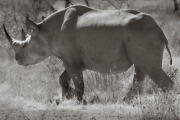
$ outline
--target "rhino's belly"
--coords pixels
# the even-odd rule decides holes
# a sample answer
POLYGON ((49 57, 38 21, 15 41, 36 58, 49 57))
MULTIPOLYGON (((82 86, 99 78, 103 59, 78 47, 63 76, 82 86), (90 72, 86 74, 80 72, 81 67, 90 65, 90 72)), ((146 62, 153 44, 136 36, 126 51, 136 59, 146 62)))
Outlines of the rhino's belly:
POLYGON ((124 57, 120 56, 123 58, 116 60, 115 60, 111 58, 108 58, 112 61, 107 61, 103 60, 96 62, 98 61, 92 60, 94 59, 84 61, 84 64, 85 68, 91 70, 105 74, 115 74, 127 71, 132 65, 133 64, 129 59, 129 58, 125 56, 124 57))
POLYGON ((120 61, 122 62, 112 63, 103 63, 99 64, 89 65, 87 69, 91 70, 105 74, 115 74, 127 71, 132 65, 133 64, 129 61, 122 61, 124 62, 120 61))
POLYGON ((128 55, 124 41, 128 38, 125 33, 121 28, 113 27, 107 26, 109 27, 97 27, 99 28, 90 27, 89 29, 85 28, 82 28, 81 32, 78 33, 77 42, 80 53, 81 59, 85 68, 85 69, 89 69, 95 71, 106 74, 116 73, 126 71, 131 65, 132 67, 132 63, 129 58, 128 55))

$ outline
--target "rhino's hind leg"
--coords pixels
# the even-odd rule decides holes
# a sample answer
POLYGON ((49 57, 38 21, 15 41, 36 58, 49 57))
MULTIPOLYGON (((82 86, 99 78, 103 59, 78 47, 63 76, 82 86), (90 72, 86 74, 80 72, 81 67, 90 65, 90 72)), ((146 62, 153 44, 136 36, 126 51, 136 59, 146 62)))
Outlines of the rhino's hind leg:
POLYGON ((141 70, 136 67, 135 66, 135 70, 133 79, 133 83, 130 89, 123 100, 126 100, 124 101, 129 100, 130 100, 134 98, 136 96, 134 95, 141 94, 143 93, 143 82, 145 78, 146 74, 141 71, 141 70))
POLYGON ((151 78, 158 86, 164 90, 171 86, 173 83, 170 78, 162 69, 162 60, 163 56, 164 44, 161 40, 159 36, 159 33, 155 31, 150 31, 152 32, 147 31, 149 32, 144 32, 148 34, 136 33, 137 34, 131 37, 135 39, 128 39, 126 43, 126 47, 127 51, 129 57, 132 62, 136 66, 142 71, 151 77, 151 78), (137 39, 134 38, 138 38, 135 36, 142 36, 137 39))
POLYGON ((59 79, 59 83, 60 83, 62 90, 62 96, 63 100, 64 98, 71 99, 73 96, 73 89, 74 88, 70 87, 70 81, 71 79, 66 70, 61 74, 61 75, 59 79))
POLYGON ((162 69, 163 68, 158 68, 160 69, 153 69, 151 72, 150 70, 148 74, 154 82, 158 85, 158 87, 162 88, 162 89, 164 92, 170 88, 172 88, 173 84, 173 82, 170 78, 162 69))

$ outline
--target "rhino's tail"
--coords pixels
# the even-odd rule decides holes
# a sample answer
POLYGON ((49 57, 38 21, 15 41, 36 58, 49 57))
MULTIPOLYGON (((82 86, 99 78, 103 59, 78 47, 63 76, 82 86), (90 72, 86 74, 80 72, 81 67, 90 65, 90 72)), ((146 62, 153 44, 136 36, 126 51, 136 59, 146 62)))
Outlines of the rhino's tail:
POLYGON ((168 46, 168 41, 163 32, 162 33, 162 29, 160 35, 161 40, 165 45, 170 57, 170 65, 172 65, 172 56, 170 50, 168 46))

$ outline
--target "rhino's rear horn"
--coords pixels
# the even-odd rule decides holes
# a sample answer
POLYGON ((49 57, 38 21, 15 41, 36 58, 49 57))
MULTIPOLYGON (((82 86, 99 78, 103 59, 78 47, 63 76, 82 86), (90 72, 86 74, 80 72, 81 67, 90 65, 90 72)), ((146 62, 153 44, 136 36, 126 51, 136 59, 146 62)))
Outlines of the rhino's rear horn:
POLYGON ((6 36, 10 44, 12 44, 12 40, 13 41, 9 34, 8 33, 6 29, 4 24, 3 23, 3 28, 6 36))
POLYGON ((21 40, 25 40, 26 38, 26 34, 22 28, 22 33, 21 40))

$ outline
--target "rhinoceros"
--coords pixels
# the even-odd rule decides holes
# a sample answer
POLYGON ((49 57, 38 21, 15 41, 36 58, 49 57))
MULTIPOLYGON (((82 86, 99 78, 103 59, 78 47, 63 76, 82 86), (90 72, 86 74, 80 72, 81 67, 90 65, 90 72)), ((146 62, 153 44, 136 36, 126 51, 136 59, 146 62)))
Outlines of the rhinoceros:
POLYGON ((164 46, 165 46, 170 56, 170 62, 172 65, 172 59, 170 51, 168 47, 168 42, 162 30, 150 15, 133 10, 99 10, 81 5, 75 5, 55 12, 46 18, 41 23, 36 23, 27 17, 25 23, 31 35, 25 34, 22 30, 22 40, 12 39, 4 26, 5 33, 8 40, 15 52, 16 60, 18 64, 24 66, 36 64, 51 56, 55 56, 62 60, 64 65, 65 69, 61 75, 59 81, 62 88, 62 98, 69 98, 68 94, 72 88, 69 85, 71 78, 74 83, 77 100, 81 102, 83 101, 84 87, 83 76, 82 72, 87 69, 104 74, 115 74, 127 71, 133 64, 135 68, 135 74, 133 79, 133 83, 141 83, 147 74, 158 86, 164 90, 172 86, 173 82, 167 74, 162 69, 162 61, 164 46))

